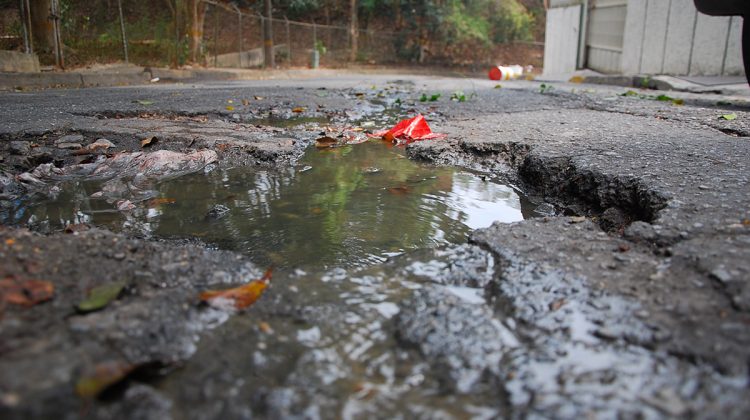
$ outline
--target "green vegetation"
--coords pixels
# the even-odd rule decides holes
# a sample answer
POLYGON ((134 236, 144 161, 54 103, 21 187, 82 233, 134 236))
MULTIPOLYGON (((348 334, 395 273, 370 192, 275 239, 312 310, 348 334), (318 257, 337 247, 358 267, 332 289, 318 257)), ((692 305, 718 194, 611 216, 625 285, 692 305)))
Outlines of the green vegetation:
MULTIPOLYGON (((542 0, 358 0, 356 9, 359 32, 359 47, 355 58, 359 61, 384 63, 401 61, 455 64, 488 63, 494 60, 497 45, 518 41, 530 41, 541 37, 544 12, 542 0)), ((215 0, 219 7, 196 0, 166 0, 162 1, 131 0, 122 2, 130 61, 141 65, 159 65, 210 64, 213 55, 235 52, 240 47, 247 49, 263 46, 258 16, 262 12, 263 2, 259 0, 215 0), (235 5, 244 13, 241 43, 235 5)), ((93 2, 82 0, 60 0, 62 12, 62 37, 66 47, 66 62, 71 66, 118 61, 122 59, 122 40, 117 1, 93 2)), ((311 47, 333 60, 348 61, 350 34, 346 28, 352 20, 350 0, 273 0, 274 18, 320 24, 315 35, 309 26, 291 25, 289 42, 296 60, 306 60, 311 47)), ((277 43, 286 43, 286 29, 283 22, 274 22, 274 33, 277 43)), ((7 26, 16 35, 22 33, 20 24, 7 26)), ((52 55, 44 53, 41 59, 49 64, 52 55)), ((8 9, 18 7, 17 2, 6 2, 8 9)))

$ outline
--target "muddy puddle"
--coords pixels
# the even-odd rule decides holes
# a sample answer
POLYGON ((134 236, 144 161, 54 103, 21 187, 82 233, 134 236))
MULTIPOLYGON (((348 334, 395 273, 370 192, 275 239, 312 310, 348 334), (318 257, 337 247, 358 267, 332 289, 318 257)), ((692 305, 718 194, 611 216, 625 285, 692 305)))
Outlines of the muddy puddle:
POLYGON ((369 141, 363 144, 324 149, 310 148, 296 166, 279 168, 244 167, 225 169, 209 165, 204 171, 149 185, 113 185, 112 181, 68 181, 60 185, 61 192, 53 199, 28 203, 15 212, 16 222, 41 230, 61 229, 72 224, 85 223, 158 238, 196 238, 210 245, 247 254, 259 264, 280 267, 359 267, 377 263, 411 250, 465 242, 471 230, 488 226, 494 221, 511 222, 523 219, 531 210, 512 187, 495 182, 483 175, 455 168, 426 165, 407 159, 403 147, 392 147, 380 141, 369 141))

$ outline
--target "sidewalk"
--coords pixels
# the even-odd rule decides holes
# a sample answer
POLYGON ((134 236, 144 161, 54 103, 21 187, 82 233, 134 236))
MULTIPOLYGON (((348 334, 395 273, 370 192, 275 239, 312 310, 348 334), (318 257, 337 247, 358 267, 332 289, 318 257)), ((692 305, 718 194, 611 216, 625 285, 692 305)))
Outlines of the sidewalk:
POLYGON ((745 96, 750 96, 750 88, 744 76, 680 76, 658 75, 636 75, 632 76, 600 73, 595 71, 586 69, 571 73, 550 75, 544 74, 538 77, 536 81, 559 82, 568 82, 609 85, 638 88, 644 88, 663 91, 676 91, 694 93, 711 93, 724 95, 745 96))
POLYGON ((486 77, 484 71, 477 73, 462 69, 427 67, 381 66, 349 66, 344 69, 323 68, 311 69, 303 67, 267 70, 263 69, 199 68, 171 69, 167 68, 145 67, 129 64, 111 64, 109 65, 100 65, 69 71, 51 71, 32 73, 10 73, 0 72, 0 91, 27 90, 37 90, 55 88, 72 88, 105 87, 152 84, 153 83, 190 83, 212 81, 277 79, 301 79, 315 77, 334 77, 344 71, 348 73, 379 74, 383 73, 425 75, 452 77, 486 77))

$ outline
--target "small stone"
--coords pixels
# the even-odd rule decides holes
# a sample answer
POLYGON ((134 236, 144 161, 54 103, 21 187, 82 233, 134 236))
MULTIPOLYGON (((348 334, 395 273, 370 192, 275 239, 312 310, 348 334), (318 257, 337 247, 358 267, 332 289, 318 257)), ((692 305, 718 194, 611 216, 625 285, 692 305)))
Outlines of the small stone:
POLYGON ((113 255, 113 258, 116 260, 121 260, 125 259, 126 256, 125 253, 120 252, 113 255))
POLYGON ((12 141, 9 146, 9 150, 10 154, 19 155, 27 155, 30 153, 31 149, 30 143, 25 141, 12 141))
POLYGON ((95 141, 88 146, 89 151, 90 150, 103 149, 107 149, 115 146, 112 142, 104 138, 100 138, 95 141))
POLYGON ((732 279, 732 275, 723 268, 717 268, 710 272, 710 276, 714 278, 724 284, 725 284, 729 283, 732 279))
POLYGON ((556 311, 560 309, 566 302, 566 300, 562 298, 551 302, 548 306, 551 312, 552 311, 556 311))
POLYGON ((17 406, 20 402, 21 399, 19 395, 15 393, 9 392, 10 393, 6 393, 0 394, 0 402, 7 407, 13 407, 17 406))
POLYGON ((82 145, 79 143, 58 143, 56 145, 58 149, 69 149, 74 150, 81 149, 82 145))
POLYGON ((54 141, 54 145, 58 145, 62 143, 81 143, 84 141, 84 137, 82 135, 78 134, 73 134, 75 135, 69 135, 63 136, 54 141))
POLYGON ((601 339, 611 340, 615 340, 619 337, 617 333, 609 328, 604 327, 596 330, 594 333, 595 336, 601 339))
POLYGON ((699 185, 698 188, 702 190, 706 190, 710 189, 710 187, 705 185, 699 185))

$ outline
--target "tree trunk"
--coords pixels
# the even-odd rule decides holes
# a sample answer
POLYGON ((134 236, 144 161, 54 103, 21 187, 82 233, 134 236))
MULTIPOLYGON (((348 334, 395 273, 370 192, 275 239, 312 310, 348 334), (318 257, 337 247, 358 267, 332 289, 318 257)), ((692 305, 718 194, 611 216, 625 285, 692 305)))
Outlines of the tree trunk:
POLYGON ((200 0, 191 0, 189 5, 190 9, 190 41, 191 61, 196 63, 201 59, 202 53, 202 44, 204 32, 204 25, 207 8, 207 4, 200 0))
POLYGON ((52 20, 50 18, 50 14, 51 0, 30 0, 32 32, 35 51, 42 52, 52 52, 55 44, 55 39, 52 20))
POLYGON ((351 42, 350 57, 350 61, 356 61, 358 53, 358 34, 359 36, 357 17, 357 0, 350 0, 350 38, 351 42))

